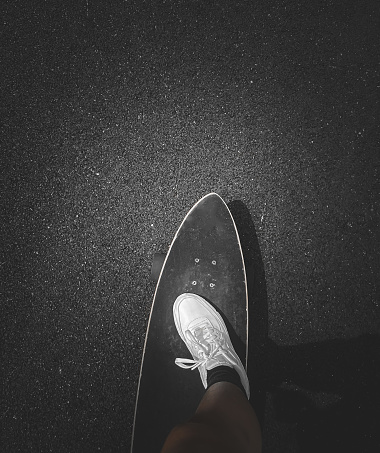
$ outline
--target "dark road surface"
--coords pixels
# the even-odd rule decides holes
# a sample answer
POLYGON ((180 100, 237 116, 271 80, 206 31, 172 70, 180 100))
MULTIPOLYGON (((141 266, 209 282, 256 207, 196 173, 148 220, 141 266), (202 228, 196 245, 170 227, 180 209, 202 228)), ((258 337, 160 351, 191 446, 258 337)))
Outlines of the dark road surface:
POLYGON ((166 250, 187 210, 200 198, 211 191, 219 193, 233 209, 255 275, 252 335, 255 364, 251 385, 258 395, 254 403, 262 424, 265 453, 379 452, 380 412, 379 180, 380 7, 378 1, 209 0, 5 1, 1 5, 0 50, 2 183, 1 320, 1 452, 128 452, 143 342, 154 289, 149 277, 153 253, 166 250))

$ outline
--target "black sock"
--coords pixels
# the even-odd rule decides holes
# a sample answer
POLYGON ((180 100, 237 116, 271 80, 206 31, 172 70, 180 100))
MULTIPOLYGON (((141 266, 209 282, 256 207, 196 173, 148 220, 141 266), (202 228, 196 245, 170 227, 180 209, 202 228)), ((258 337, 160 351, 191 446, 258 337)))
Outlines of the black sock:
POLYGON ((219 366, 207 371, 207 390, 212 385, 219 382, 228 382, 233 384, 239 387, 243 392, 246 396, 246 392, 243 386, 239 375, 236 370, 230 367, 226 366, 219 366))

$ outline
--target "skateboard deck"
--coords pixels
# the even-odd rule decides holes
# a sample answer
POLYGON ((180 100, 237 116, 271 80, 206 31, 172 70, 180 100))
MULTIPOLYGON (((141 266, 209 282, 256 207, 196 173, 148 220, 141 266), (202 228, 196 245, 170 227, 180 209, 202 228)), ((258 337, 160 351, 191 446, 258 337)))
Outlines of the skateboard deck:
POLYGON ((211 193, 199 200, 188 213, 177 231, 168 251, 158 278, 146 334, 137 393, 132 439, 131 453, 159 452, 172 428, 188 420, 194 413, 205 392, 198 370, 191 371, 179 367, 174 363, 177 357, 192 359, 191 354, 177 332, 173 316, 173 304, 177 297, 184 293, 194 293, 206 299, 221 315, 226 325, 233 345, 243 365, 247 368, 248 322, 248 295, 244 262, 239 238, 235 223, 227 206, 219 195, 211 193))

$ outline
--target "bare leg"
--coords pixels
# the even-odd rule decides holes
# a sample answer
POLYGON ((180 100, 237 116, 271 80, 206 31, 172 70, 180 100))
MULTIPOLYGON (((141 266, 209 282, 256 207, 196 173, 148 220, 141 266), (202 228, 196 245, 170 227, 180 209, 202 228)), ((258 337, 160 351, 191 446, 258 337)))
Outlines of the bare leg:
POLYGON ((167 438, 161 453, 205 453, 260 453, 262 445, 260 425, 254 411, 243 392, 236 385, 226 382, 220 382, 213 385, 207 390, 198 407, 194 416, 187 422, 174 428, 167 438))

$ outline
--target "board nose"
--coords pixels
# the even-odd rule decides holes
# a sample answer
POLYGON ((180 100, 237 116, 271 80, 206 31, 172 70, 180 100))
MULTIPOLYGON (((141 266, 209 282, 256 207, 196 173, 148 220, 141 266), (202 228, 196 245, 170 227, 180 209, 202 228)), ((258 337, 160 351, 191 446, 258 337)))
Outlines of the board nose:
POLYGON ((196 205, 196 209, 189 213, 187 218, 190 224, 196 228, 208 232, 214 228, 217 230, 222 228, 226 220, 226 213, 225 204, 218 194, 211 194, 203 199, 196 205))

